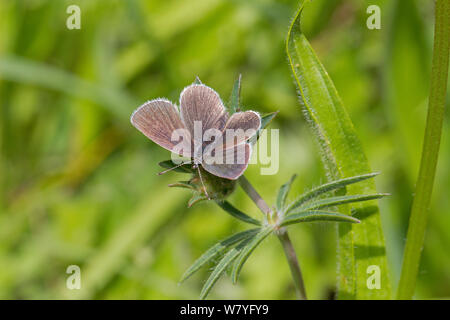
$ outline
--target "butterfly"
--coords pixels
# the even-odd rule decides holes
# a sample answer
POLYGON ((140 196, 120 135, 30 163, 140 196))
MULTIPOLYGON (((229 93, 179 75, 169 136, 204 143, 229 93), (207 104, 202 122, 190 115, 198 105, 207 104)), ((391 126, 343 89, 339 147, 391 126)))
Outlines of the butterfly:
MULTIPOLYGON (((192 162, 195 169, 201 167, 209 173, 220 178, 235 180, 241 176, 247 168, 251 153, 252 147, 248 140, 261 128, 261 118, 259 114, 253 111, 237 112, 229 115, 218 93, 211 88, 203 84, 192 84, 184 89, 180 95, 179 108, 167 99, 160 98, 146 102, 131 114, 131 124, 151 140, 162 147, 174 153, 191 159, 181 165, 192 162)), ((199 174, 201 179, 200 169, 199 174)))

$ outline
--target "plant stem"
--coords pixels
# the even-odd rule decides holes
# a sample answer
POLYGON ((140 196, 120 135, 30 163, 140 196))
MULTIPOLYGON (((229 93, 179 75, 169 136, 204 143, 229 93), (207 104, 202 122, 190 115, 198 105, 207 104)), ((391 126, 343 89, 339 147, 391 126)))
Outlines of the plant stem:
MULTIPOLYGON (((285 253, 291 272, 296 290, 297 295, 299 299, 307 299, 306 293, 303 280, 301 271, 295 251, 291 241, 285 228, 278 230, 277 235, 282 244, 285 253)), ((269 206, 265 201, 254 188, 248 180, 243 175, 239 178, 239 182, 242 188, 258 207, 263 213, 270 222, 272 211, 269 206)))
POLYGON ((245 177, 243 174, 239 179, 239 182, 242 188, 258 207, 262 212, 268 219, 271 212, 271 210, 267 203, 263 200, 256 190, 253 187, 250 183, 245 177))
POLYGON ((420 263, 421 252, 424 241, 427 222, 430 210, 430 205, 433 185, 435 176, 445 109, 445 103, 447 84, 449 61, 450 35, 450 1, 446 0, 437 0, 435 10, 435 28, 430 90, 429 103, 421 162, 410 218, 404 255, 402 269, 397 298, 400 299, 411 299, 413 296, 420 263))
POLYGON ((307 299, 307 297, 301 271, 298 261, 293 245, 290 239, 286 230, 284 230, 278 233, 278 237, 283 247, 285 254, 287 260, 290 268, 296 291, 298 299, 305 300, 307 299))

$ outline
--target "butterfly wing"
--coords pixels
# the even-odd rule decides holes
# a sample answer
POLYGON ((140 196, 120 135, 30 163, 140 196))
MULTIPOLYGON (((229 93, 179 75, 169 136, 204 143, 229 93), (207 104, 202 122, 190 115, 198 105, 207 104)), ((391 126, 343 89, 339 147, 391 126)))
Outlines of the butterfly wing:
POLYGON ((135 127, 151 140, 167 150, 172 151, 187 157, 191 157, 190 142, 191 141, 189 132, 185 127, 181 120, 180 116, 177 109, 170 101, 163 99, 155 99, 157 100, 148 101, 133 112, 130 119, 133 126, 135 127), (182 153, 178 151, 182 149, 182 153))
POLYGON ((190 132, 192 137, 194 137, 194 130, 195 122, 200 122, 202 126, 202 133, 208 129, 214 129, 223 130, 224 127, 228 119, 228 115, 218 93, 209 87, 202 84, 192 84, 184 89, 180 96, 180 112, 181 118, 186 127, 190 132))
POLYGON ((260 115, 256 112, 252 111, 246 111, 244 112, 238 112, 233 114, 228 120, 225 126, 223 133, 225 143, 228 147, 242 143, 246 141, 250 138, 257 133, 261 126, 261 119, 260 115))
POLYGON ((231 116, 224 127, 222 139, 207 146, 203 155, 202 164, 205 170, 212 174, 220 177, 234 180, 241 176, 248 166, 252 148, 246 141, 255 134, 261 125, 261 118, 257 112, 250 111, 235 113, 231 116))
POLYGON ((244 172, 247 169, 251 154, 251 148, 250 144, 246 143, 241 143, 243 144, 233 146, 233 147, 227 149, 225 148, 222 149, 222 153, 223 161, 213 161, 218 158, 211 159, 207 154, 203 159, 202 166, 205 170, 214 175, 219 177, 228 179, 235 180, 241 176, 244 172))

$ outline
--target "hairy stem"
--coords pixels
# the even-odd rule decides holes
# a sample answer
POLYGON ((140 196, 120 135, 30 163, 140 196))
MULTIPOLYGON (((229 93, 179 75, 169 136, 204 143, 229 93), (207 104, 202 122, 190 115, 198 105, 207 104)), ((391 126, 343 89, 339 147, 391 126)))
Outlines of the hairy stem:
POLYGON ((290 268, 296 291, 297 297, 302 300, 306 300, 307 298, 306 292, 303 280, 301 271, 295 251, 292 243, 290 239, 286 230, 284 230, 277 235, 283 247, 285 254, 287 260, 290 268))
POLYGON ((435 10, 435 28, 429 103, 421 162, 409 223, 400 281, 398 291, 398 299, 411 299, 413 296, 420 263, 421 252, 424 241, 427 222, 430 210, 430 205, 433 185, 435 176, 445 109, 445 101, 447 85, 449 61, 450 33, 450 1, 446 0, 437 0, 435 10))
MULTIPOLYGON (((282 244, 291 272, 296 290, 297 295, 299 299, 307 299, 306 293, 303 280, 301 271, 295 251, 291 241, 286 230, 284 228, 277 233, 278 237, 282 244)), ((239 179, 239 182, 242 188, 247 194, 263 213, 266 217, 268 221, 272 221, 272 211, 269 206, 265 201, 254 188, 248 180, 242 175, 239 179)))

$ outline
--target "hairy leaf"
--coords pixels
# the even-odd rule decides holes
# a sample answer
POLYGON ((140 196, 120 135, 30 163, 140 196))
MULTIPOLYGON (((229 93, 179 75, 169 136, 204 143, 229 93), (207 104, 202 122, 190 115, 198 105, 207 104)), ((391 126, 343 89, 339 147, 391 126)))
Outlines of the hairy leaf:
POLYGON ((376 193, 378 194, 360 195, 338 196, 318 200, 299 207, 294 209, 289 213, 293 213, 292 214, 307 210, 313 210, 331 207, 345 204, 350 203, 366 201, 377 199, 379 199, 386 196, 390 194, 382 193, 376 193))
POLYGON ((227 249, 231 246, 239 242, 252 237, 257 234, 260 229, 258 227, 253 229, 247 230, 233 235, 219 242, 213 246, 209 249, 196 260, 185 272, 181 278, 180 283, 184 281, 190 277, 204 265, 208 263, 216 257, 223 253, 227 249))
POLYGON ((307 202, 324 194, 331 191, 338 190, 348 185, 356 183, 373 177, 380 173, 369 173, 371 174, 366 174, 337 180, 321 185, 302 195, 289 205, 286 211, 288 212, 302 205, 307 202))
MULTIPOLYGON (((367 159, 348 114, 329 75, 317 57, 300 27, 300 20, 302 9, 299 9, 291 25, 287 39, 287 52, 290 64, 300 95, 301 102, 304 107, 305 114, 313 129, 321 148, 324 164, 329 178, 338 179, 342 177, 360 175, 371 171, 367 159)), ((338 299, 385 299, 390 298, 390 287, 385 250, 384 238, 382 230, 378 206, 374 200, 360 203, 340 205, 339 211, 344 214, 350 215, 353 210, 361 219, 363 223, 359 224, 338 224, 338 299), (381 271, 381 290, 370 290, 367 286, 367 268, 372 265, 377 265, 381 271)), ((374 183, 369 179, 357 184, 348 185, 340 194, 363 194, 376 193, 374 183)))
POLYGON ((291 186, 293 182, 296 177, 296 175, 293 175, 289 181, 280 187, 277 197, 276 206, 277 210, 280 211, 284 206, 289 192, 291 188, 291 186))
POLYGON ((322 211, 310 210, 312 211, 306 211, 299 213, 293 214, 286 217, 280 225, 281 226, 286 226, 292 224, 303 222, 312 222, 316 221, 329 222, 341 222, 356 223, 360 223, 360 220, 348 215, 334 212, 322 211))
POLYGON ((208 279, 204 285, 200 294, 200 299, 205 299, 214 285, 226 269, 238 256, 243 248, 245 248, 252 239, 253 238, 247 238, 240 243, 235 247, 229 250, 215 267, 213 271, 208 279))
POLYGON ((273 231, 273 227, 269 226, 264 228, 255 236, 250 240, 242 250, 237 259, 233 267, 232 274, 231 276, 233 283, 236 283, 243 266, 246 261, 255 248, 273 231))

